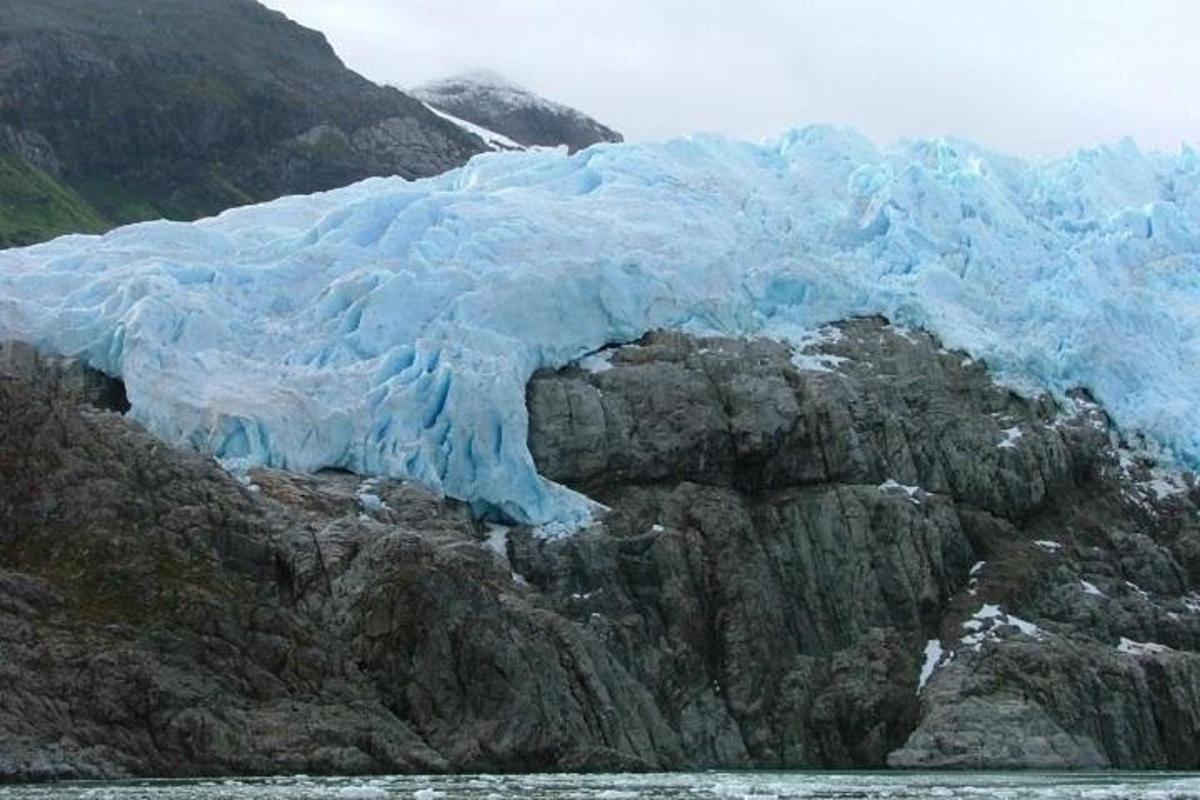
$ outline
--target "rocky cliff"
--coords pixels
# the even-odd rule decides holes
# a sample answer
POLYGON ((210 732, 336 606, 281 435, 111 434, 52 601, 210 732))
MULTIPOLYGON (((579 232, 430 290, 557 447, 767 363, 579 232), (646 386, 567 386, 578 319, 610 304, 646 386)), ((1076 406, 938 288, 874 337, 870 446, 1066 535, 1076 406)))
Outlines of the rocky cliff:
POLYGON ((779 343, 654 334, 529 383, 530 446, 544 474, 588 493, 611 509, 593 528, 562 539, 472 520, 463 508, 406 485, 343 474, 300 475, 263 470, 235 479, 206 457, 166 448, 123 418, 120 387, 70 363, 48 362, 19 347, 0 354, 0 650, 0 776, 10 779, 141 774, 848 766, 1200 767, 1200 529, 1192 477, 1170 475, 1128 449, 1084 391, 1069 403, 1024 399, 991 383, 985 367, 929 338, 872 319, 844 322, 798 353, 779 343))
POLYGON ((65 232, 88 232, 150 218, 194 219, 237 205, 338 187, 372 175, 428 176, 459 165, 484 148, 483 142, 397 90, 375 85, 345 67, 321 34, 304 28, 251 0, 4 0, 0 14, 0 246, 29 243, 65 232))

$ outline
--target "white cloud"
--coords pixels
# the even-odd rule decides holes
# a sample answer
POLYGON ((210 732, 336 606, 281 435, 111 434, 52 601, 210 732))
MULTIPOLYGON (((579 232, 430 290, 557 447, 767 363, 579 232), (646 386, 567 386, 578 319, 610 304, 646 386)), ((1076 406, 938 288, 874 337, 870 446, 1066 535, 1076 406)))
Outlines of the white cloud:
POLYGON ((266 0, 296 20, 324 31, 347 64, 376 81, 409 85, 467 68, 490 67, 537 91, 579 107, 634 138, 662 137, 705 129, 758 139, 810 121, 849 124, 878 139, 955 134, 1021 153, 1055 152, 1131 135, 1144 145, 1165 148, 1200 139, 1200 104, 1195 102, 1191 77, 1200 71, 1200 50, 1191 41, 1200 26, 1200 4, 1184 0, 1008 0, 993 2, 958 0, 606 0, 602 3, 576 0, 266 0))

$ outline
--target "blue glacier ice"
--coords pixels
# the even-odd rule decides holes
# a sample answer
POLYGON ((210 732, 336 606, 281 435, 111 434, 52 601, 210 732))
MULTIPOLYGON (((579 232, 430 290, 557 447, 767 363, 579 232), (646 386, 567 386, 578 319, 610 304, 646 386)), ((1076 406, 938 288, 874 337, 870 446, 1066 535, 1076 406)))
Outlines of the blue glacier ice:
POLYGON ((570 157, 555 153, 486 154, 453 172, 427 180, 372 179, 340 190, 238 209, 192 224, 157 222, 0 253, 0 335, 73 355, 125 380, 133 416, 165 441, 190 445, 234 463, 308 470, 329 467, 415 480, 473 504, 477 511, 535 524, 577 524, 589 516, 588 500, 540 477, 528 451, 524 387, 531 374, 658 328, 793 338, 831 320, 872 313, 925 329, 985 360, 1005 382, 1029 392, 1088 387, 1124 429, 1143 431, 1182 464, 1200 466, 1200 158, 1187 147, 1175 155, 1144 153, 1129 141, 1053 160, 1025 161, 949 140, 905 142, 883 149, 851 131, 811 126, 762 145, 701 136, 660 143, 597 146, 570 157))

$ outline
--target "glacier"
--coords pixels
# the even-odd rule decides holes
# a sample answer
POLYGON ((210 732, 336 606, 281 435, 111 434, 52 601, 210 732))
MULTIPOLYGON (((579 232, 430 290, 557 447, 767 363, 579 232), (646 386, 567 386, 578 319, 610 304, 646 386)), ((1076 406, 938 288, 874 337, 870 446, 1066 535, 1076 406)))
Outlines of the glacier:
POLYGON ((0 336, 81 358, 125 382, 134 418, 163 440, 208 451, 226 463, 310 471, 329 467, 420 482, 494 520, 564 527, 585 523, 595 508, 588 499, 539 476, 527 446, 526 383, 530 376, 660 328, 800 341, 821 324, 856 315, 883 314, 898 324, 923 328, 982 360, 1007 384, 1029 393, 1087 387, 1123 430, 1141 432, 1182 466, 1200 466, 1200 158, 1186 146, 1177 154, 1146 153, 1128 140, 1055 159, 1021 160, 956 140, 905 141, 883 148, 851 130, 808 126, 761 144, 700 135, 657 143, 594 146, 571 157, 555 152, 489 153, 450 173, 421 181, 375 178, 339 190, 237 209, 194 223, 152 222, 0 253, 0 336))

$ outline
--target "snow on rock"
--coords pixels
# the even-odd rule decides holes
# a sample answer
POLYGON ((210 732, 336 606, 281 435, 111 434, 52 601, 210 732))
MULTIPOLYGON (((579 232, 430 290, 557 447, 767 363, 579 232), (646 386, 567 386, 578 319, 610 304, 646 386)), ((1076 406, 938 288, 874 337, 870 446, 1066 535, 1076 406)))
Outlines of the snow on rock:
POLYGON ((954 656, 953 652, 948 652, 944 650, 939 640, 929 640, 926 644, 924 652, 924 660, 920 673, 917 688, 917 694, 921 693, 928 681, 939 667, 949 662, 954 656))
POLYGON ((527 582, 524 576, 516 572, 512 568, 508 550, 509 537, 511 530, 510 526, 493 523, 488 525, 483 545, 488 548, 503 565, 508 568, 514 583, 524 586, 527 582))
POLYGON ((368 480, 359 485, 356 496, 362 509, 365 513, 372 514, 378 513, 385 510, 391 510, 377 493, 377 482, 374 480, 368 480))
POLYGON ((462 129, 482 139, 489 149, 496 151, 523 151, 529 148, 500 133, 491 130, 477 124, 460 118, 439 109, 427 103, 422 103, 430 112, 452 123, 462 129))
POLYGON ((1156 478, 1146 483, 1146 488, 1153 493, 1156 499, 1161 501, 1169 497, 1185 494, 1187 489, 1171 480, 1162 478, 1156 478))
POLYGON ((594 374, 598 374, 612 369, 611 359, 615 352, 615 349, 605 349, 593 354, 588 355, 578 361, 578 365, 587 372, 594 374))
POLYGON ((1191 486, 1178 469, 1172 468, 1170 453, 1164 453, 1159 443, 1139 437, 1130 445, 1121 443, 1114 435, 1113 453, 1117 464, 1118 474, 1130 488, 1125 490, 1125 498, 1145 510, 1154 511, 1154 503, 1161 503, 1175 497, 1184 496, 1191 490, 1191 486), (1168 466, 1161 465, 1164 460, 1168 461, 1168 466))
POLYGON ((1022 430, 1018 427, 1012 427, 1002 431, 1005 438, 996 446, 1000 449, 1015 449, 1023 436, 1022 430))
POLYGON ((888 479, 877 487, 885 493, 900 492, 905 493, 912 504, 920 505, 920 501, 915 497, 920 491, 921 487, 901 484, 893 479, 888 479))
POLYGON ((813 354, 798 352, 793 354, 791 360, 794 366, 801 371, 835 373, 837 366, 846 361, 846 358, 834 355, 819 353, 813 354))
POLYGON ((1124 654, 1142 656, 1173 652, 1172 648, 1156 643, 1148 643, 1138 642, 1122 637, 1117 647, 1118 651, 1124 654))
POLYGON ((371 513, 375 513, 387 509, 386 505, 378 495, 368 492, 364 492, 357 495, 364 512, 371 513))
POLYGON ((1033 638, 1042 638, 1046 635, 1037 625, 1004 612, 998 605, 985 604, 969 619, 961 626, 969 633, 961 638, 960 643, 976 651, 980 650, 983 644, 998 637, 1000 630, 1006 627, 1015 627, 1020 633, 1033 638))
POLYGON ((845 357, 820 352, 814 353, 806 352, 825 344, 834 344, 842 340, 844 336, 839 329, 828 325, 815 330, 808 330, 801 328, 793 330, 781 330, 777 332, 779 337, 793 346, 793 354, 791 360, 794 366, 803 371, 834 373, 837 367, 849 359, 845 357))
POLYGON ((986 561, 978 561, 970 569, 969 574, 969 581, 967 591, 969 595, 974 596, 977 594, 980 577, 982 571, 986 564, 986 561))
POLYGON ((1136 584, 1127 580, 1124 581, 1124 585, 1142 598, 1149 600, 1150 598, 1149 593, 1136 584))
POLYGON ((526 381, 536 369, 558 367, 608 344, 633 341, 652 329, 788 338, 851 315, 883 314, 899 325, 922 328, 985 362, 1013 389, 1057 393, 1086 385, 1123 430, 1141 429, 1186 466, 1200 467, 1200 283, 1200 159, 1189 149, 1175 156, 1142 153, 1128 141, 1052 161, 1025 162, 955 141, 913 141, 882 149, 854 132, 810 126, 763 145, 700 136, 661 143, 595 146, 570 157, 555 153, 487 153, 451 173, 420 181, 374 178, 343 189, 238 209, 195 223, 144 222, 97 237, 71 236, 30 248, 0 252, 0 334, 73 356, 124 380, 135 419, 163 439, 247 464, 302 470, 331 467, 413 481, 471 503, 475 511, 560 532, 587 522, 595 508, 586 498, 540 478, 527 448, 526 381))
POLYGON ((509 526, 493 523, 488 526, 485 544, 493 553, 505 562, 509 561, 508 550, 508 538, 510 531, 509 526))

